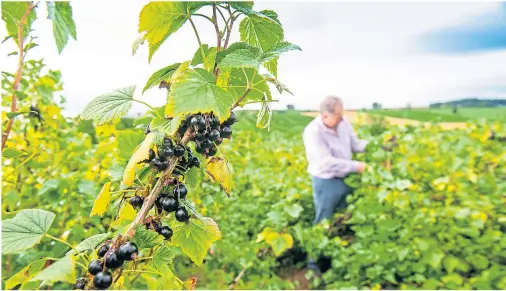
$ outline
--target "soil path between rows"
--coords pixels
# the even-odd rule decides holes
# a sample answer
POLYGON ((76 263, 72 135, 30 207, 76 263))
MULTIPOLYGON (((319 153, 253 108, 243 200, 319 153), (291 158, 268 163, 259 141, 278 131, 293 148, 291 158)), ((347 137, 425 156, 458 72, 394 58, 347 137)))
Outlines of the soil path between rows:
MULTIPOLYGON (((348 119, 353 123, 357 123, 370 122, 371 115, 364 112, 350 111, 346 111, 345 114, 348 119)), ((417 125, 424 124, 427 126, 431 124, 428 122, 423 122, 415 120, 407 119, 392 117, 388 117, 384 116, 385 120, 389 123, 393 125, 417 125)), ((440 122, 439 125, 444 129, 461 129, 466 127, 466 123, 462 122, 440 122)), ((317 116, 320 112, 304 112, 301 114, 308 116, 313 116, 311 117, 317 116)))

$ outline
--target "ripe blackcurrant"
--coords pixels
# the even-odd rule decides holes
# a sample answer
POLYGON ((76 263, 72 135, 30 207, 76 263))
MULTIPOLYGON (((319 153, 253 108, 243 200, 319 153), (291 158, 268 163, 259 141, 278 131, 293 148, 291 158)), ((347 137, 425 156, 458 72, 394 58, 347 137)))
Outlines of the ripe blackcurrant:
POLYGON ((143 198, 139 196, 136 195, 136 196, 131 197, 129 201, 129 202, 134 208, 139 207, 141 207, 143 203, 143 198))
POLYGON ((220 133, 217 129, 213 129, 209 134, 208 137, 210 141, 215 141, 220 137, 220 133))
POLYGON ((84 290, 84 289, 86 286, 86 282, 84 277, 81 277, 77 279, 75 285, 74 283, 73 289, 79 289, 84 290))
POLYGON ((119 256, 116 250, 109 252, 105 258, 105 265, 107 268, 114 269, 118 268, 122 266, 124 262, 119 256))
POLYGON ((218 117, 214 116, 211 119, 210 124, 211 128, 213 128, 214 129, 219 127, 220 123, 218 117))
POLYGON ((200 159, 199 161, 198 157, 193 157, 192 162, 192 166, 195 167, 200 168, 200 159))
POLYGON ((199 142, 204 140, 207 139, 207 132, 203 131, 201 132, 196 132, 195 137, 196 141, 200 141, 199 142))
POLYGON ((172 147, 173 145, 173 143, 171 139, 167 137, 165 137, 163 141, 163 146, 165 146, 172 147))
POLYGON ((163 166, 162 161, 157 158, 153 159, 150 163, 150 167, 151 166, 156 169, 160 170, 163 166))
POLYGON ((130 242, 127 242, 120 246, 118 253, 121 259, 128 261, 132 260, 136 257, 138 253, 138 249, 136 245, 134 243, 130 242))
POLYGON ((184 222, 188 221, 189 217, 187 210, 183 207, 179 207, 175 213, 175 218, 180 222, 184 222))
POLYGON ((168 226, 162 226, 159 232, 163 237, 164 235, 164 238, 168 240, 169 239, 171 238, 173 233, 172 229, 168 226))
POLYGON ((167 161, 162 161, 161 163, 161 167, 160 165, 159 170, 163 171, 167 169, 169 165, 169 162, 167 161))
POLYGON ((214 146, 212 147, 208 150, 207 156, 212 156, 216 155, 217 151, 217 148, 214 146))
POLYGON ((95 275, 103 270, 103 263, 99 260, 93 260, 95 261, 91 261, 88 266, 88 272, 93 275, 95 275))
POLYGON ((159 147, 158 152, 159 157, 164 159, 166 160, 168 158, 173 156, 174 154, 173 149, 168 146, 164 146, 166 145, 159 147))
POLYGON ((174 156, 179 157, 183 156, 185 152, 185 150, 184 146, 180 145, 175 145, 174 148, 174 156))
POLYGON ((187 195, 188 192, 186 186, 183 184, 179 184, 174 187, 174 195, 175 197, 179 197, 180 199, 184 199, 187 195))
POLYGON ((95 287, 95 288, 103 290, 108 288, 111 286, 112 282, 112 277, 110 273, 111 272, 105 271, 97 273, 93 279, 93 283, 95 287))
POLYGON ((226 126, 222 128, 220 135, 223 138, 229 138, 232 134, 232 129, 228 126, 226 126))
POLYGON ((209 140, 205 140, 201 142, 200 145, 202 148, 207 149, 212 147, 213 145, 213 143, 209 140))
POLYGON ((178 133, 182 135, 183 134, 185 133, 188 128, 186 124, 182 123, 179 128, 178 131, 178 133))
POLYGON ((154 159, 156 156, 156 154, 154 150, 153 149, 149 149, 149 159, 150 161, 154 159))
POLYGON ((172 185, 176 184, 177 180, 177 179, 173 177, 169 177, 171 178, 168 178, 167 183, 167 185, 172 185))
POLYGON ((178 162, 178 166, 183 167, 181 168, 186 168, 188 166, 188 162, 183 156, 178 162))
POLYGON ((107 244, 102 246, 101 246, 97 252, 97 254, 99 257, 103 257, 106 254, 110 247, 111 246, 107 244))
POLYGON ((204 129, 205 127, 205 120, 200 116, 195 116, 190 119, 190 124, 192 128, 197 129, 204 129))
POLYGON ((229 119, 226 120, 223 124, 227 126, 229 126, 235 123, 236 121, 237 123, 237 119, 234 113, 235 112, 231 112, 231 114, 229 118, 229 119))
POLYGON ((206 149, 201 146, 201 144, 196 144, 195 149, 198 153, 202 154, 204 153, 206 149))
POLYGON ((168 197, 162 201, 162 206, 164 210, 168 212, 172 212, 177 210, 179 205, 178 200, 174 197, 170 196, 168 197))
POLYGON ((166 194, 161 194, 156 198, 155 202, 155 205, 158 207, 162 207, 161 201, 162 203, 163 199, 167 198, 169 196, 166 194))

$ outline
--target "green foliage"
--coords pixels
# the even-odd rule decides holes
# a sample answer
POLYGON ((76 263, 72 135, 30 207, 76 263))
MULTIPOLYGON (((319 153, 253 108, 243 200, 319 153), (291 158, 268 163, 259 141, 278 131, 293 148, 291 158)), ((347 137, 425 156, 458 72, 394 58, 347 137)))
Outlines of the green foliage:
POLYGON ((181 63, 175 63, 177 64, 170 65, 159 70, 154 73, 153 74, 148 80, 145 86, 142 91, 143 93, 148 90, 162 81, 168 81, 174 72, 179 68, 180 64, 181 63))
POLYGON ((156 246, 161 242, 162 238, 159 234, 153 231, 147 229, 143 226, 139 224, 136 228, 136 231, 134 237, 132 238, 132 242, 136 244, 139 249, 150 248, 156 246))
POLYGON ((51 226, 55 217, 54 213, 47 211, 35 209, 26 209, 19 212, 14 218, 2 221, 2 254, 15 253, 31 247, 40 242, 51 226))
MULTIPOLYGON (((2 12, 2 20, 5 22, 8 35, 17 43, 18 39, 18 24, 20 23, 23 16, 27 10, 30 4, 29 2, 13 1, 1 2, 2 12)), ((32 9, 29 13, 26 19, 25 24, 23 27, 23 39, 27 38, 31 25, 36 18, 35 11, 32 9)))
POLYGON ((132 86, 128 87, 120 88, 111 92, 101 95, 92 100, 84 109, 81 115, 81 119, 92 119, 96 121, 98 125, 100 125, 112 120, 123 116, 129 111, 132 105, 133 96, 136 86, 132 86))
POLYGON ((56 282, 61 281, 63 282, 74 283, 76 279, 76 271, 75 264, 71 256, 66 256, 58 260, 50 265, 49 267, 45 268, 33 278, 30 280, 37 281, 56 282))
POLYGON ((61 53, 68 42, 69 36, 76 40, 77 40, 76 26, 72 17, 72 8, 69 2, 56 1, 58 2, 47 2, 48 15, 48 19, 51 19, 53 23, 53 33, 59 53, 61 53))
MULTIPOLYGON (((75 245, 75 249, 79 252, 91 250, 93 250, 101 243, 111 235, 108 233, 103 233, 105 234, 100 234, 94 235, 84 240, 76 246, 75 245)), ((69 255, 74 255, 77 253, 73 250, 71 250, 66 254, 69 255)))

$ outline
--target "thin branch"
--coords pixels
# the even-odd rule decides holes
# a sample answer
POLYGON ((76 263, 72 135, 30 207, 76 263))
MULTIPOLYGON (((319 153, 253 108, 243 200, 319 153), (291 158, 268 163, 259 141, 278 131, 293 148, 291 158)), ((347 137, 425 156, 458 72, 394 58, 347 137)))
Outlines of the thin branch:
POLYGON ((221 39, 220 32, 218 24, 217 16, 216 11, 217 9, 216 4, 213 4, 213 23, 215 28, 217 39, 217 52, 219 52, 221 47, 221 39))
POLYGON ((221 16, 224 22, 226 23, 227 21, 224 15, 220 9, 217 9, 217 10, 221 16))
POLYGON ((203 17, 207 19, 208 20, 213 23, 213 20, 209 17, 205 15, 196 13, 192 15, 203 17))
POLYGON ((142 104, 150 108, 154 113, 158 117, 162 119, 164 118, 158 114, 158 113, 152 106, 145 102, 141 100, 135 99, 133 99, 131 100, 142 104))
MULTIPOLYGON (((18 58, 18 67, 13 85, 12 87, 13 91, 17 91, 22 76, 23 64, 23 29, 27 18, 29 14, 35 6, 31 1, 23 15, 18 26, 18 45, 19 49, 18 58)), ((5 131, 2 136, 2 145, 1 149, 3 150, 5 146, 14 122, 14 118, 10 118, 8 122, 5 131)), ((17 98, 14 92, 12 96, 11 107, 11 112, 17 112, 17 98)))
POLYGON ((202 58, 203 63, 204 62, 205 56, 202 46, 201 40, 196 27, 191 17, 190 16, 189 20, 192 26, 198 41, 199 46, 202 58))
MULTIPOLYGON (((239 105, 242 100, 246 97, 251 90, 251 85, 247 75, 243 67, 242 69, 247 82, 247 87, 245 91, 241 97, 232 105, 232 110, 239 105)), ((256 74, 252 77, 254 78, 254 77, 256 74)))
POLYGON ((231 11, 230 7, 231 7, 229 3, 227 7, 227 8, 230 15, 230 26, 229 24, 228 29, 224 45, 224 49, 226 49, 228 46, 229 41, 233 25, 234 21, 233 13, 231 11))
POLYGON ((77 255, 81 254, 80 253, 76 248, 69 243, 65 241, 50 235, 46 233, 45 236, 53 240, 57 241, 66 245, 72 249, 75 253, 77 255))
POLYGON ((262 100, 260 101, 252 101, 241 104, 244 105, 259 103, 264 103, 262 102, 270 103, 279 102, 279 100, 262 100))
POLYGON ((235 284, 241 279, 248 267, 244 267, 246 268, 243 268, 236 278, 234 278, 234 279, 229 285, 228 289, 231 290, 232 290, 235 284))

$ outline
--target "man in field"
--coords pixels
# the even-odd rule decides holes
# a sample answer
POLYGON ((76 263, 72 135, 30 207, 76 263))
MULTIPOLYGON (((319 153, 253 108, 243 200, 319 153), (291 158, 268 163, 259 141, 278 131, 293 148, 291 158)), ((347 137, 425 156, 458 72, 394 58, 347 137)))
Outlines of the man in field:
POLYGON ((361 173, 365 170, 366 164, 362 162, 352 160, 352 152, 363 152, 367 142, 358 139, 351 124, 347 119, 343 117, 343 105, 340 98, 333 96, 329 96, 324 99, 320 106, 320 115, 308 124, 304 131, 303 136, 307 159, 309 164, 308 171, 312 177, 314 202, 316 212, 314 222, 316 224, 323 220, 331 217, 337 209, 346 208, 346 197, 351 191, 350 187, 345 184, 343 180, 347 175, 353 172, 361 173))
MULTIPOLYGON (((358 139, 350 122, 345 118, 343 118, 343 105, 340 98, 333 96, 329 96, 324 99, 320 106, 320 115, 308 124, 304 130, 303 137, 306 152, 306 156, 309 164, 308 171, 312 178, 315 209, 315 214, 314 225, 325 219, 331 218, 335 211, 346 207, 346 196, 351 192, 351 188, 344 183, 343 179, 352 172, 361 173, 365 170, 366 164, 362 162, 352 160, 352 152, 362 152, 368 142, 358 139)), ((314 271, 317 275, 321 275, 320 269, 317 263, 313 260, 309 260, 308 268, 314 271)))

